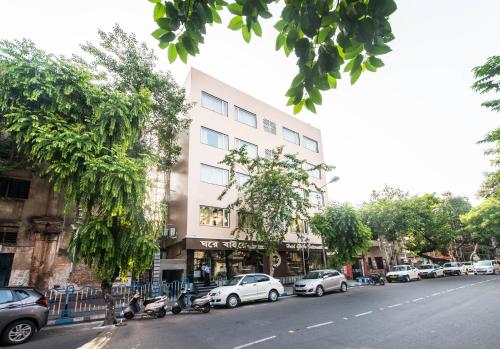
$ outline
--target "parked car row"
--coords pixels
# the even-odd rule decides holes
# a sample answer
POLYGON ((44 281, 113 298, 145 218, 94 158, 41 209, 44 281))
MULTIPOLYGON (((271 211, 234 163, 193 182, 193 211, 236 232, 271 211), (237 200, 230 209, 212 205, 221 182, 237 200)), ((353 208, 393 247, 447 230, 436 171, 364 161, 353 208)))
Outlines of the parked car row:
POLYGON ((446 263, 441 266, 433 264, 423 264, 417 267, 410 265, 397 265, 391 268, 391 270, 386 275, 387 280, 389 283, 394 281, 407 282, 414 280, 419 280, 422 278, 434 278, 454 275, 471 274, 493 274, 500 273, 500 263, 495 260, 483 260, 475 263, 469 262, 450 262, 446 263))
MULTIPOLYGON (((209 293, 210 299, 210 303, 214 306, 225 306, 230 308, 234 308, 245 302, 259 300, 267 300, 271 302, 276 302, 284 292, 284 288, 280 281, 268 275, 267 274, 253 274, 237 275, 227 281, 225 285, 214 289, 209 293)), ((296 281, 293 288, 294 294, 298 296, 315 295, 319 297, 323 296, 327 292, 336 291, 343 292, 347 292, 347 282, 345 276, 337 270, 331 269, 325 269, 308 272, 302 279, 296 281)))

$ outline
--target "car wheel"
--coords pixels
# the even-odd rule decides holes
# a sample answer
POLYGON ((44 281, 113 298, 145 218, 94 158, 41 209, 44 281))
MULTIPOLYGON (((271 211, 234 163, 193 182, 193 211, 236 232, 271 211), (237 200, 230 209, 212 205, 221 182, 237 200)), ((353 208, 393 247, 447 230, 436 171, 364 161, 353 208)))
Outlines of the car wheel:
POLYGON ((316 289, 316 296, 318 297, 322 297, 324 294, 324 290, 322 286, 320 285, 318 285, 316 289))
POLYGON ((36 331, 36 327, 35 327, 34 323, 28 320, 19 320, 21 321, 16 321, 11 324, 7 326, 3 333, 2 338, 3 342, 10 345, 14 345, 23 343, 29 340, 33 335, 36 331))
POLYGON ((382 277, 380 280, 380 285, 383 286, 385 285, 385 281, 382 277))
POLYGON ((234 308, 238 306, 240 301, 238 296, 236 294, 232 294, 227 298, 226 303, 227 307, 232 308, 234 308))
POLYGON ((389 282, 387 283, 392 283, 392 280, 390 279, 386 280, 389 282))
POLYGON ((179 314, 181 311, 182 310, 180 306, 174 306, 173 308, 172 306, 171 312, 175 315, 179 314))
POLYGON ((404 281, 406 282, 410 282, 410 278, 409 275, 407 275, 404 277, 404 281))
POLYGON ((457 276, 460 276, 461 275, 461 271, 458 271, 457 274, 457 276))
POLYGON ((347 291, 347 284, 344 282, 341 283, 340 292, 342 292, 343 293, 347 291))
POLYGON ((273 302, 277 301, 279 297, 279 295, 277 291, 273 289, 273 290, 270 291, 268 295, 268 301, 273 302))
POLYGON ((129 320, 133 318, 134 317, 134 313, 132 312, 125 312, 124 315, 125 319, 129 320))

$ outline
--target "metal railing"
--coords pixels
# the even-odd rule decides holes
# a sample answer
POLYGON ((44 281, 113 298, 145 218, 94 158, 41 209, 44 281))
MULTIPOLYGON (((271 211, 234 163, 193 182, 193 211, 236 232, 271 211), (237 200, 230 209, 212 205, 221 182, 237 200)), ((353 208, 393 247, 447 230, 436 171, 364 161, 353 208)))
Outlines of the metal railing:
MULTIPOLYGON (((84 287, 76 288, 72 285, 65 288, 49 289, 45 294, 48 299, 49 315, 50 320, 79 317, 83 317, 93 315, 105 314, 106 306, 101 289, 90 287, 84 287)), ((188 280, 181 281, 165 282, 154 282, 142 284, 136 283, 130 285, 117 285, 112 287, 112 295, 115 300, 115 313, 119 314, 123 308, 127 306, 130 299, 135 293, 139 293, 143 299, 163 295, 168 296, 170 302, 175 302, 179 295, 182 287, 189 284, 188 280)))

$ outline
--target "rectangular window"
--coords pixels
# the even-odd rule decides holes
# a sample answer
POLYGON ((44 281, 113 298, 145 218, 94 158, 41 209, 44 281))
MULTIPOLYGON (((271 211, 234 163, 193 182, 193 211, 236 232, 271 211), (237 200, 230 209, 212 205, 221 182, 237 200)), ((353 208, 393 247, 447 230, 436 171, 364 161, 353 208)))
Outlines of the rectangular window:
POLYGON ((323 207, 323 196, 322 194, 315 191, 310 191, 309 198, 311 205, 318 207, 323 207))
POLYGON ((274 154, 273 150, 269 149, 265 149, 265 157, 269 159, 272 159, 274 155, 274 154))
POLYGON ((228 184, 229 173, 228 170, 212 166, 201 164, 201 181, 206 183, 224 186, 228 184))
POLYGON ((228 136, 222 133, 203 127, 201 127, 201 142, 207 145, 218 148, 224 150, 228 150, 228 136))
POLYGON ((254 144, 236 138, 235 141, 235 147, 236 149, 240 149, 241 147, 246 146, 246 150, 249 157, 254 159, 258 157, 258 146, 254 144))
POLYGON ((206 206, 200 206, 200 225, 204 225, 222 227, 229 227, 230 211, 226 209, 206 206))
POLYGON ((251 177, 247 175, 242 173, 236 172, 236 181, 239 187, 240 185, 240 187, 251 177))
POLYGON ((29 198, 30 181, 10 178, 0 178, 0 198, 4 197, 4 198, 27 199, 29 198))
POLYGON ((228 103, 225 101, 207 93, 203 91, 202 92, 201 101, 201 105, 205 108, 206 108, 215 112, 223 115, 226 116, 228 115, 228 103))
POLYGON ((318 142, 312 139, 305 136, 304 137, 304 147, 307 149, 317 153, 319 152, 318 143, 318 142))
POLYGON ((238 214, 238 228, 248 231, 253 230, 254 222, 254 217, 252 214, 239 211, 238 214))
POLYGON ((321 179, 321 171, 319 168, 315 168, 315 165, 313 165, 309 163, 304 163, 304 168, 307 172, 308 170, 309 175, 314 178, 321 179))
POLYGON ((264 118, 263 121, 263 126, 264 130, 275 135, 276 135, 276 124, 273 122, 269 120, 264 118))
POLYGON ((236 120, 240 122, 248 125, 255 128, 257 127, 257 124, 256 115, 248 111, 238 107, 235 107, 235 114, 236 120))
POLYGON ((300 145, 300 138, 299 133, 296 132, 289 129, 285 127, 283 127, 283 137, 285 140, 295 144, 300 145))
POLYGON ((17 241, 18 228, 17 226, 7 225, 0 225, 0 244, 7 245, 16 245, 17 241))

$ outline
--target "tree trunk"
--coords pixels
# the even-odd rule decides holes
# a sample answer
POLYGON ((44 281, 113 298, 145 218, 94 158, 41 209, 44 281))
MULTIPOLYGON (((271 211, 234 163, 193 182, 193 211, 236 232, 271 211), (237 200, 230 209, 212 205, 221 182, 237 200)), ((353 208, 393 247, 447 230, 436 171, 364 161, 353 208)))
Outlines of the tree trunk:
POLYGON ((269 268, 270 272, 269 272, 270 274, 269 275, 273 277, 274 275, 273 257, 273 253, 270 253, 268 257, 269 259, 269 268))
POLYGON ((115 301, 112 295, 112 284, 113 283, 108 280, 103 280, 101 284, 101 288, 103 296, 105 301, 106 307, 105 318, 103 324, 103 326, 116 324, 116 320, 114 316, 114 311, 115 301))
POLYGON ((473 252, 471 254, 469 258, 469 259, 471 262, 473 258, 477 253, 478 243, 475 243, 473 252))

